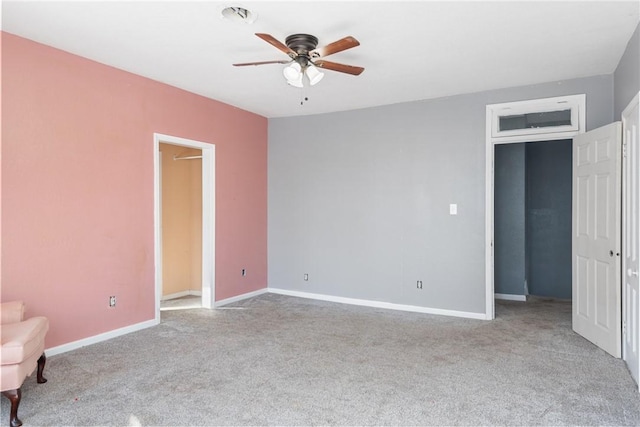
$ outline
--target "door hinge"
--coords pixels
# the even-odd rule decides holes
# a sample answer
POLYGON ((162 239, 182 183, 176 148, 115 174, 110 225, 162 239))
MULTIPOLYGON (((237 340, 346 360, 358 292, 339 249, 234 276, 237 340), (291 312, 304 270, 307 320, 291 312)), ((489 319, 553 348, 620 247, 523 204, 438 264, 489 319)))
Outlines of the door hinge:
POLYGON ((626 142, 622 144, 622 152, 623 158, 626 158, 627 156, 627 144, 626 142))
POLYGON ((622 336, 625 337, 626 337, 626 321, 623 321, 622 324, 622 336))

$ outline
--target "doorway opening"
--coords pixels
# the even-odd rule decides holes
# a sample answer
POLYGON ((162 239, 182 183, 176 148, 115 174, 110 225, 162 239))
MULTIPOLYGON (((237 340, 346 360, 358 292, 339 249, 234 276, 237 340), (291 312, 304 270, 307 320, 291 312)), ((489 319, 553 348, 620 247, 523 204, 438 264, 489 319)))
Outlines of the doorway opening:
POLYGON ((510 144, 527 142, 567 140, 586 131, 586 98, 584 94, 513 102, 499 104, 486 105, 486 141, 485 210, 485 276, 486 304, 485 319, 490 320, 495 318, 495 310, 494 263, 495 259, 494 210, 494 203, 495 147, 500 144, 510 144))
POLYGON ((161 311, 202 307, 202 302, 202 172, 202 150, 164 143, 160 143, 160 169, 161 229, 162 275, 161 311))
POLYGON ((160 322, 160 309, 169 309, 198 307, 213 308, 215 303, 215 183, 215 148, 213 144, 160 134, 154 134, 154 186, 155 286, 156 320, 160 322))
POLYGON ((494 198, 494 284, 495 298, 525 302, 529 296, 570 302, 572 290, 572 139, 529 142, 495 145, 494 198))

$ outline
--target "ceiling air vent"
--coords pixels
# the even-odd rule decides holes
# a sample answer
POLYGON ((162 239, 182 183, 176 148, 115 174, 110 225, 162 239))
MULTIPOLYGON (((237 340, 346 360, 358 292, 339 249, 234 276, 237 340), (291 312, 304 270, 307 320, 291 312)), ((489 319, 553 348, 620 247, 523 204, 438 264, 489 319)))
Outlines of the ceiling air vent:
POLYGON ((222 17, 232 22, 253 23, 258 15, 242 7, 234 6, 230 6, 224 8, 221 13, 222 17))

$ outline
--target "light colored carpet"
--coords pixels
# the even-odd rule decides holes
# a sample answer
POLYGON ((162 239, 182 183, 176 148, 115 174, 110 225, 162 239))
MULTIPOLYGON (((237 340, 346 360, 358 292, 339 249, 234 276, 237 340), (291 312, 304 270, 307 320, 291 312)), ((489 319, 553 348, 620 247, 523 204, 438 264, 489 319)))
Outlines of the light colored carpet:
POLYGON ((174 310, 180 310, 198 308, 202 308, 202 298, 199 296, 185 296, 178 298, 170 299, 161 301, 160 308, 161 311, 174 310))
MULTIPOLYGON (((56 426, 61 425, 452 425, 640 425, 640 397, 623 361, 609 356, 570 330, 571 305, 563 302, 538 301, 533 303, 503 302, 497 305, 497 319, 491 322, 375 309, 266 294, 233 305, 240 309, 211 311, 203 309, 163 312, 160 326, 49 358, 45 372, 49 382, 40 386, 30 377, 24 385, 20 416, 26 425, 56 426)), ((8 401, 2 398, 2 424, 7 423, 8 401)))

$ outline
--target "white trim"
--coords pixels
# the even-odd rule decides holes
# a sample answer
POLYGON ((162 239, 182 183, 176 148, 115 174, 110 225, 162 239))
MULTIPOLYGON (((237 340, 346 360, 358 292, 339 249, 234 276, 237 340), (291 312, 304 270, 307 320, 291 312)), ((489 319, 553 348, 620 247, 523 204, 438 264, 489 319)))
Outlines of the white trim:
POLYGON ((216 269, 215 260, 215 219, 216 215, 215 192, 215 145, 211 145, 210 149, 202 149, 202 193, 203 197, 202 206, 203 227, 202 232, 202 254, 203 258, 202 267, 202 304, 203 308, 212 309, 215 305, 215 273, 216 269), (211 262, 203 262, 208 259, 211 262))
POLYGON ((395 310, 431 314, 485 320, 486 318, 485 313, 477 313, 417 306, 391 303, 378 301, 349 298, 320 294, 296 291, 269 287, 268 292, 276 294, 325 301, 355 305, 395 310))
POLYGON ((181 298, 187 296, 201 296, 202 292, 200 291, 188 290, 187 291, 183 291, 165 295, 161 297, 161 301, 171 300, 174 299, 181 298))
POLYGON ((154 164, 154 254, 154 278, 155 322, 160 323, 160 315, 159 304, 163 286, 162 279, 162 250, 161 243, 162 239, 161 228, 162 219, 161 214, 161 171, 161 162, 162 158, 159 149, 159 142, 154 134, 153 158, 154 164))
MULTIPOLYGON (((45 350, 47 356, 52 356, 72 351, 87 346, 112 339, 121 336, 155 326, 161 323, 156 319, 155 319, 131 325, 75 341, 51 348, 45 350)), ((247 293, 216 302, 216 307, 221 306, 242 300, 258 296, 267 293, 267 288, 247 293)), ((198 291, 188 291, 185 293, 177 293, 171 295, 185 294, 183 295, 200 294, 198 291)))
POLYGON ((525 295, 509 294, 495 293, 494 296, 495 299, 505 300, 526 302, 527 299, 525 295))
POLYGON ((493 228, 494 222, 494 162, 495 152, 491 134, 491 126, 492 114, 488 106, 486 112, 486 143, 485 156, 486 160, 485 173, 485 284, 486 288, 485 295, 485 314, 486 318, 490 320, 495 318, 494 284, 494 246, 493 248, 494 232, 493 228))
POLYGON ((491 136, 494 138, 505 138, 521 136, 525 135, 529 137, 533 135, 541 135, 535 137, 542 137, 542 134, 555 133, 563 132, 576 134, 580 126, 580 113, 581 109, 579 96, 565 96, 552 98, 496 104, 492 104, 492 120, 491 127, 492 131, 491 136), (536 128, 529 128, 501 131, 499 128, 499 123, 500 117, 506 116, 567 110, 568 108, 571 113, 571 124, 548 127, 536 128))
POLYGON ((495 319, 494 271, 494 147, 497 144, 571 139, 576 135, 586 132, 586 94, 541 99, 486 105, 485 160, 485 277, 486 319, 495 319), (496 111, 510 106, 515 106, 521 111, 526 109, 529 104, 534 112, 538 105, 564 101, 574 103, 578 109, 578 130, 570 132, 562 131, 537 134, 527 134, 505 137, 492 137, 492 124, 496 111))
POLYGON ((509 142, 521 142, 523 137, 528 141, 533 141, 548 140, 548 135, 555 135, 561 133, 568 139, 581 132, 580 129, 584 129, 585 117, 585 94, 539 99, 529 100, 489 105, 491 112, 491 122, 487 124, 491 127, 490 136, 496 140, 501 140, 509 142), (571 109, 571 125, 539 128, 530 128, 505 131, 499 131, 499 118, 507 114, 513 115, 553 111, 565 110, 571 109))
MULTIPOLYGON (((154 222, 154 228, 157 223, 158 224, 157 235, 157 240, 154 236, 154 242, 158 242, 158 244, 154 246, 155 262, 155 266, 160 266, 160 274, 156 273, 156 281, 155 289, 160 289, 160 295, 162 295, 164 289, 162 269, 163 263, 163 250, 162 246, 163 238, 162 228, 163 214, 161 207, 163 202, 162 194, 163 190, 162 184, 163 170, 163 154, 157 147, 156 151, 158 154, 157 167, 158 183, 157 192, 154 191, 154 196, 157 195, 158 199, 157 204, 159 208, 157 212, 154 211, 154 219, 157 214, 157 222, 154 222)), ((159 314, 157 310, 155 318, 160 321, 159 314)), ((154 189, 155 191, 155 177, 154 179, 154 189)), ((154 233, 157 231, 154 229, 154 233)), ((157 298, 157 295, 153 295, 157 298)))
POLYGON ((96 335, 44 350, 47 356, 53 356, 59 354, 68 352, 76 349, 108 340, 134 332, 158 325, 160 322, 154 319, 124 327, 96 335))
POLYGON ((266 288, 239 295, 215 302, 215 306, 216 308, 236 302, 247 299, 255 297, 269 292, 267 288, 266 288))
POLYGON ((162 270, 161 255, 160 190, 160 166, 159 143, 165 143, 183 146, 202 150, 202 276, 202 307, 210 309, 214 307, 215 301, 215 145, 208 143, 158 133, 154 133, 153 145, 154 149, 153 155, 154 161, 154 254, 155 276, 155 320, 160 323, 160 304, 162 292, 161 284, 162 270))
MULTIPOLYGON (((391 303, 334 296, 304 292, 294 291, 276 288, 265 288, 215 302, 215 308, 268 293, 332 302, 402 311, 449 316, 482 320, 486 319, 485 314, 416 306, 391 303)), ((54 347, 45 350, 48 357, 74 350, 148 328, 160 324, 159 320, 153 319, 147 321, 128 326, 103 333, 54 347)))

